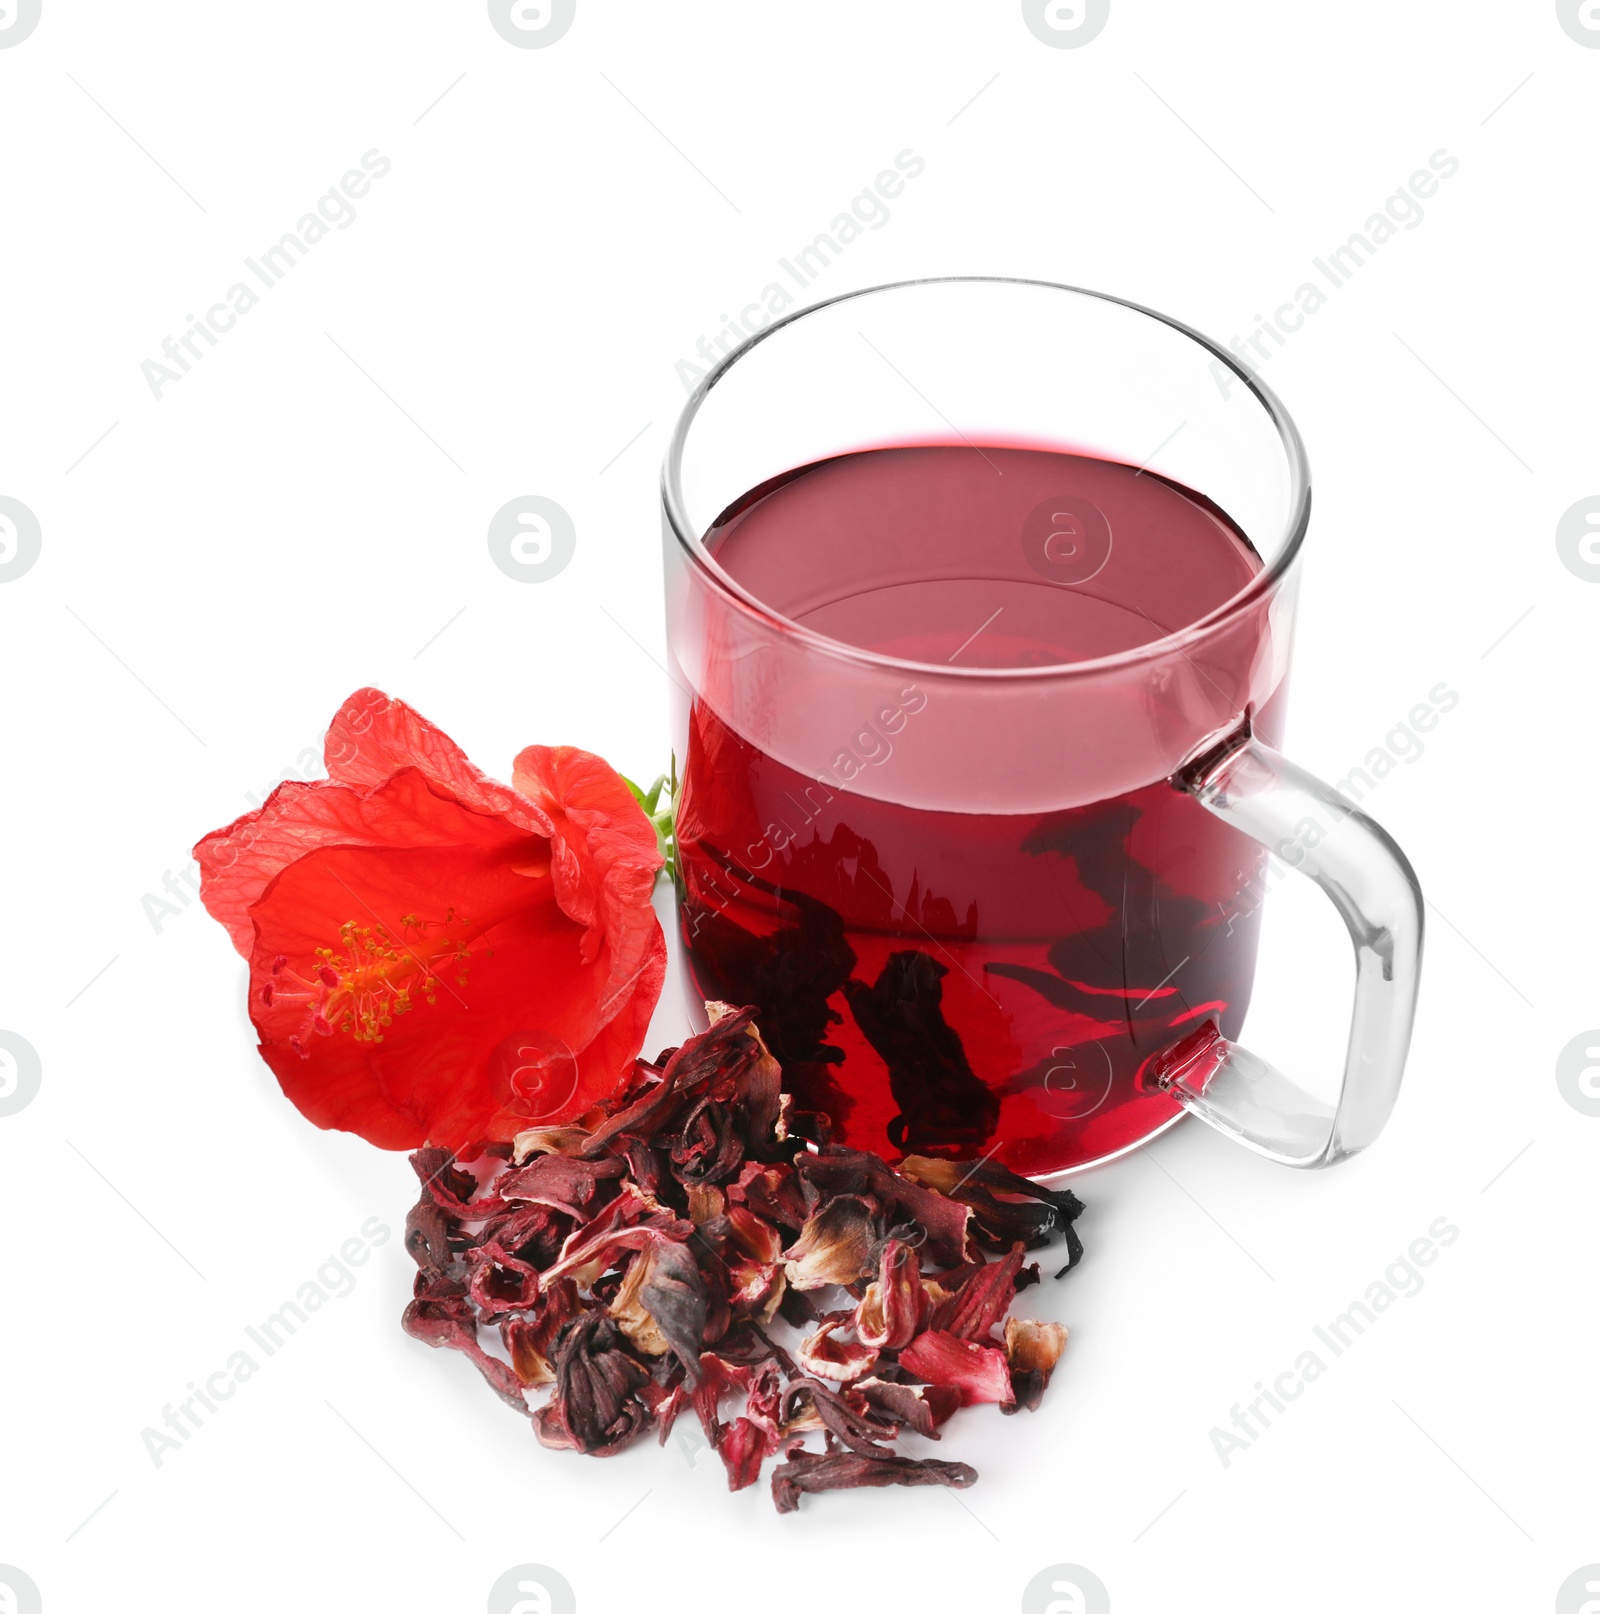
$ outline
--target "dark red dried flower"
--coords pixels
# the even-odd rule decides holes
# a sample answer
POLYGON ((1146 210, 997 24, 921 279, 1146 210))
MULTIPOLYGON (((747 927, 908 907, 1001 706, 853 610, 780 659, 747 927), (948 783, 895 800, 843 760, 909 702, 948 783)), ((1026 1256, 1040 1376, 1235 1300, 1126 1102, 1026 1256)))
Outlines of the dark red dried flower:
POLYGON ((990 1250, 1006 1249, 1019 1240, 1029 1250, 1048 1244, 1058 1232, 1065 1237, 1069 1259, 1058 1275, 1065 1275, 1082 1257, 1083 1247, 1073 1225, 1085 1207, 1070 1189, 1051 1190, 1013 1172, 996 1162, 985 1160, 971 1166, 936 1158, 911 1156, 900 1163, 900 1173, 971 1208, 974 1236, 990 1250))
POLYGON ((966 1463, 910 1458, 895 1455, 865 1456, 851 1452, 811 1453, 797 1441, 786 1450, 785 1459, 772 1473, 772 1492, 778 1513, 795 1512, 802 1494, 847 1488, 937 1485, 960 1489, 970 1487, 978 1478, 976 1471, 966 1463))
POLYGON ((478 1326, 470 1303, 463 1292, 449 1293, 442 1290, 437 1294, 419 1293, 406 1309, 401 1322, 409 1334, 433 1347, 455 1349, 468 1356, 502 1400, 524 1414, 528 1411, 520 1380, 511 1368, 482 1349, 478 1340, 478 1326))
POLYGON ((860 1381, 847 1392, 849 1399, 866 1407, 875 1415, 929 1439, 939 1439, 938 1429, 961 1405, 960 1393, 944 1386, 890 1382, 874 1378, 867 1378, 860 1381))
POLYGON ((545 1444, 571 1447, 589 1455, 610 1456, 629 1444, 652 1419, 638 1392, 649 1376, 647 1370, 623 1348, 622 1335, 610 1318, 590 1312, 566 1323, 556 1344, 556 1393, 535 1425, 545 1444))

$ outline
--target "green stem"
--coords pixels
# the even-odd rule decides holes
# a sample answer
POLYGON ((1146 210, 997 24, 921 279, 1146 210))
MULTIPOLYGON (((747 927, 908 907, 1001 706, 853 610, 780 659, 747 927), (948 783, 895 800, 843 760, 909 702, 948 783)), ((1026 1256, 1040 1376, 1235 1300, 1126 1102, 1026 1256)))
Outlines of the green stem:
POLYGON ((674 817, 677 791, 676 760, 674 756, 671 774, 659 776, 647 792, 624 775, 624 780, 656 832, 658 851, 663 860, 663 870, 669 879, 675 880, 677 867, 674 817))

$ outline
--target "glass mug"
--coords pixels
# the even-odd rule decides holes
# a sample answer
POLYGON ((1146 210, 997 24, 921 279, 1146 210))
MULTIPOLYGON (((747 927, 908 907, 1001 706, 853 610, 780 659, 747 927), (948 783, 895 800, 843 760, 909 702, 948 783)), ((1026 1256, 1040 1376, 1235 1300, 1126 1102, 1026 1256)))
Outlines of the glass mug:
POLYGON ((1277 754, 1310 489, 1303 443, 1281 404, 1233 355, 1177 322, 1121 300, 1049 283, 954 277, 857 291, 779 320, 726 357, 689 399, 669 449, 663 480, 668 639, 675 695, 679 921, 692 998, 753 1004, 799 1108, 828 1112, 836 1140, 887 1155, 990 1156, 1038 1178, 1108 1160, 1190 1113, 1267 1157, 1304 1168, 1333 1164, 1373 1142, 1395 1103, 1413 1020, 1423 926, 1419 884, 1395 842, 1334 790, 1277 754), (1237 1043, 1249 1000, 1269 851, 1322 886, 1347 923, 1357 962, 1353 1016, 1337 1100, 1315 1096, 1237 1043))

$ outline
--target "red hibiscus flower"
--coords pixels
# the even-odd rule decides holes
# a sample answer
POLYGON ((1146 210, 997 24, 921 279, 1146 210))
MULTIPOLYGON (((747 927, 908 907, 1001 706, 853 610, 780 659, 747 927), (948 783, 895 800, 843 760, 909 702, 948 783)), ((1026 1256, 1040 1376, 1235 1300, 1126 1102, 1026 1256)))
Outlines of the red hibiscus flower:
POLYGON ((262 807, 199 843, 203 902, 250 964, 249 1007, 264 1057, 292 1102, 318 1126, 351 1131, 384 1148, 411 1149, 427 1143, 458 1150, 582 1116, 632 1070, 663 982, 666 943, 650 902, 660 858, 655 831, 624 780, 598 757, 571 747, 528 747, 515 759, 512 788, 484 777, 446 736, 402 703, 365 689, 343 704, 325 739, 328 781, 282 783, 262 807))

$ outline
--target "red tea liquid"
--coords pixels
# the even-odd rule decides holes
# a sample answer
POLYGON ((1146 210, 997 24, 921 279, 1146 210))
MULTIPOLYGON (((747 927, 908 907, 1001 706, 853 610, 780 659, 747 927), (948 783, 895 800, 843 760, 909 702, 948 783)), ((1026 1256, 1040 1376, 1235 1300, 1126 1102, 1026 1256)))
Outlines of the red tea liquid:
MULTIPOLYGON (((1033 1176, 1101 1159, 1141 1140, 1179 1112, 1175 1103, 1139 1077, 1150 1057, 1213 1018, 1227 1037, 1239 1033, 1254 965, 1258 849, 1161 777, 1118 797, 1048 813, 947 812, 889 802, 792 769, 748 742, 698 698, 691 707, 678 817, 681 930, 694 987, 701 997, 753 1005, 802 1107, 828 1111, 840 1141, 894 1158, 911 1153, 994 1157, 1033 1176)), ((1258 556, 1225 515, 1198 495, 1132 466, 1045 450, 938 445, 858 452, 802 468, 752 491, 720 518, 705 541, 724 569, 772 609, 814 631, 863 649, 935 667, 1031 667, 1080 661, 1146 645, 1222 606, 1261 568, 1258 556)), ((857 753, 940 714, 909 671, 899 706, 856 734, 857 753)))

